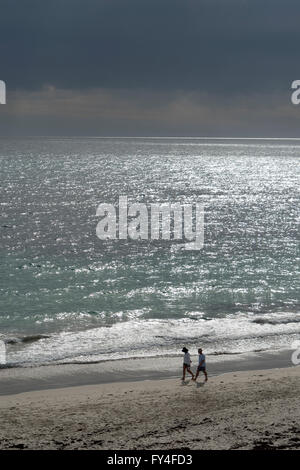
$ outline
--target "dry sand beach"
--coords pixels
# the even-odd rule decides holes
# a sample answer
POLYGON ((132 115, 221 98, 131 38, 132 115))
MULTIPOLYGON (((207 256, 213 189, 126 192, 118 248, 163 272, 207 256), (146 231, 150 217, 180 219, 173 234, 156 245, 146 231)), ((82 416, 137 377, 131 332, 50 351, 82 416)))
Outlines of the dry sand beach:
POLYGON ((300 384, 300 367, 226 373, 209 379, 205 385, 202 378, 196 383, 189 381, 184 385, 177 379, 152 380, 94 385, 35 391, 0 397, 0 447, 4 449, 165 449, 300 449, 300 410, 299 406, 300 384))

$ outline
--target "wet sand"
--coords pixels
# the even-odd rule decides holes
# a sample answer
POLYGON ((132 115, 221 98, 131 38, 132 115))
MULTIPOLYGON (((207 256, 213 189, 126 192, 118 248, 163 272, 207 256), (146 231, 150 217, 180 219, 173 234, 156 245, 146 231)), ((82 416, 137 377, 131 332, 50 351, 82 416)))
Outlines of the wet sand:
MULTIPOLYGON (((21 368, 0 368, 0 396, 38 390, 117 382, 172 378, 182 377, 182 356, 173 357, 150 357, 88 363, 74 363, 21 368)), ((293 350, 277 350, 268 352, 207 356, 208 370, 211 377, 228 372, 259 370, 292 366, 291 357, 293 350)), ((192 355, 192 369, 196 369, 198 357, 192 355)))

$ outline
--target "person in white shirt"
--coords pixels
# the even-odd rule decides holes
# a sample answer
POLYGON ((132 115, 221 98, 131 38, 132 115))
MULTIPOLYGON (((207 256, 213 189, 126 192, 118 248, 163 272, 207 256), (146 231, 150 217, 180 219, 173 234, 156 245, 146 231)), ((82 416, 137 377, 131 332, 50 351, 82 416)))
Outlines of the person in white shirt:
POLYGON ((199 362, 195 378, 192 380, 195 380, 196 381, 199 375, 200 371, 204 373, 205 377, 205 381, 209 380, 208 379, 207 373, 206 370, 206 361, 205 356, 202 352, 202 350, 200 347, 198 350, 199 358, 199 362))
POLYGON ((184 352, 183 367, 183 374, 182 381, 186 380, 185 379, 185 375, 186 371, 190 374, 192 375, 192 379, 194 380, 194 375, 192 371, 190 370, 191 360, 190 355, 187 348, 183 347, 182 352, 184 352))

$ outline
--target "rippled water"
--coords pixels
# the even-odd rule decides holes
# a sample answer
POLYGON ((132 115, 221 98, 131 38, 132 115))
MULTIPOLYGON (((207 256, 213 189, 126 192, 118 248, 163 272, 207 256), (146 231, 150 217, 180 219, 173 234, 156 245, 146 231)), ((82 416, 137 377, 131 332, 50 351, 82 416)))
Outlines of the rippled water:
POLYGON ((122 357, 174 354, 179 352, 183 344, 194 348, 201 344, 208 353, 221 354, 287 347, 300 334, 299 281, 299 219, 300 141, 173 139, 38 139, 12 141, 0 139, 1 188, 1 278, 0 331, 7 344, 9 364, 22 364, 56 361, 91 361, 122 357), (100 241, 96 236, 96 209, 100 202, 117 203, 119 195, 127 195, 130 202, 202 202, 205 206, 205 248, 198 252, 185 251, 168 241, 100 241))

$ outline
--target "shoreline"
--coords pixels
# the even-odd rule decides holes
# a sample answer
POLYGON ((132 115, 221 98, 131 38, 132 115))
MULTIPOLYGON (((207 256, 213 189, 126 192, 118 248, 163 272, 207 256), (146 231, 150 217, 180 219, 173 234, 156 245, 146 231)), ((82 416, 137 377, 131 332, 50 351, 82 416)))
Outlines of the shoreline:
POLYGON ((300 449, 300 410, 298 405, 300 389, 300 365, 291 367, 251 371, 229 372, 210 377, 206 384, 202 378, 196 383, 187 380, 183 385, 179 379, 146 380, 142 381, 106 383, 56 389, 34 391, 0 397, 0 449, 97 449, 102 450, 203 449, 300 449))
MULTIPOLYGON (((126 359, 86 364, 67 364, 35 366, 31 367, 6 368, 0 369, 0 396, 11 395, 33 391, 81 386, 88 385, 106 384, 120 382, 136 382, 150 380, 180 378, 182 373, 182 356, 177 357, 161 357, 126 359)), ((232 372, 262 370, 293 367, 291 360, 292 350, 275 350, 256 353, 248 353, 235 355, 215 356, 207 356, 207 369, 210 377, 232 372)), ((198 356, 192 355, 192 369, 196 369, 198 356)))

